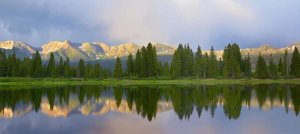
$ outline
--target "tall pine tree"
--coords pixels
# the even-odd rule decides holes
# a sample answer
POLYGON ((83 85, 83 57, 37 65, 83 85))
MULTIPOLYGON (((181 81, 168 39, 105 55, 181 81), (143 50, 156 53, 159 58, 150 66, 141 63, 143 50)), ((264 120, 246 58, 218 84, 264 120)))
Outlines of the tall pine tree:
POLYGON ((63 77, 64 75, 64 64, 62 56, 61 55, 59 62, 57 70, 58 70, 58 76, 63 77))
POLYGON ((39 53, 39 51, 35 51, 37 52, 33 55, 32 64, 32 76, 35 77, 42 77, 43 75, 43 67, 41 57, 39 53))
POLYGON ((67 57, 65 62, 64 63, 64 77, 68 77, 67 78, 71 77, 71 69, 69 57, 67 57))
POLYGON ((215 78, 217 76, 218 72, 218 63, 217 58, 213 47, 212 45, 210 50, 209 57, 209 66, 208 70, 209 68, 208 73, 210 78, 215 78))
POLYGON ((170 70, 168 62, 165 62, 163 66, 163 70, 162 75, 165 76, 169 76, 170 74, 170 70))
POLYGON ((83 77, 85 74, 85 64, 83 59, 80 59, 79 62, 78 69, 78 73, 79 77, 83 77))
POLYGON ((170 70, 172 77, 178 78, 176 77, 181 77, 182 72, 181 74, 182 67, 181 54, 183 50, 183 45, 182 47, 181 43, 175 51, 173 55, 171 65, 170 70))
POLYGON ((127 67, 127 69, 126 67, 128 75, 133 75, 134 73, 134 62, 132 54, 129 54, 127 58, 127 63, 126 61, 127 67))
POLYGON ((146 66, 149 64, 147 51, 146 47, 143 46, 141 49, 141 58, 142 56, 141 64, 140 77, 148 77, 148 68, 150 67, 146 66))
POLYGON ((22 64, 20 70, 21 76, 25 77, 29 77, 31 73, 31 60, 27 57, 25 57, 22 62, 22 64))
POLYGON ((94 67, 94 70, 95 78, 102 78, 100 77, 101 75, 101 65, 97 62, 94 67))
POLYGON ((200 70, 202 75, 202 79, 203 77, 204 79, 208 77, 207 76, 209 68, 209 57, 208 53, 205 53, 203 57, 202 59, 201 57, 200 64, 200 70))
POLYGON ((182 46, 184 45, 180 44, 179 45, 175 52, 174 52, 171 64, 171 68, 170 68, 172 76, 176 78, 177 77, 186 77, 194 75, 193 73, 196 67, 196 65, 194 65, 194 56, 193 52, 189 46, 189 45, 182 46))
POLYGON ((267 66, 265 60, 261 54, 259 54, 258 59, 256 64, 255 73, 255 77, 260 79, 264 79, 268 78, 268 71, 267 66))
POLYGON ((244 65, 244 76, 249 77, 251 77, 252 73, 251 63, 251 59, 249 53, 248 53, 247 57, 244 58, 244 63, 243 61, 244 65))
POLYGON ((202 73, 201 68, 201 61, 203 57, 201 48, 200 47, 199 45, 195 54, 194 62, 194 66, 193 69, 194 67, 194 72, 196 76, 197 79, 202 76, 201 71, 202 73))
POLYGON ((47 76, 56 77, 56 64, 54 56, 54 55, 51 51, 50 56, 47 68, 47 76))
POLYGON ((278 72, 280 75, 281 77, 283 70, 283 65, 282 58, 280 57, 277 67, 278 68, 278 72))
POLYGON ((121 78, 123 76, 123 72, 122 65, 121 61, 119 57, 117 57, 114 68, 114 78, 121 78))
POLYGON ((295 47, 292 57, 290 68, 291 68, 291 72, 290 70, 291 75, 292 75, 298 78, 300 77, 300 55, 297 47, 295 47))
POLYGON ((150 43, 148 43, 146 53, 145 55, 147 56, 144 58, 148 59, 145 61, 147 61, 145 65, 147 66, 146 69, 146 73, 147 71, 146 76, 148 77, 152 77, 157 75, 158 66, 157 65, 157 57, 156 50, 155 46, 154 46, 150 43))
POLYGON ((19 76, 19 61, 14 51, 13 53, 10 60, 11 68, 11 76, 14 77, 19 76))
POLYGON ((134 71, 135 75, 140 76, 141 78, 141 73, 142 59, 140 50, 138 49, 136 53, 136 56, 134 62, 134 71))
POLYGON ((7 75, 7 60, 5 50, 3 51, 0 50, 0 76, 2 77, 6 77, 7 75))
POLYGON ((269 61, 269 67, 268 72, 270 80, 271 79, 276 79, 278 77, 278 73, 277 68, 273 60, 273 57, 271 53, 269 61))
POLYGON ((229 45, 225 47, 224 51, 223 56, 224 65, 223 74, 225 78, 239 78, 241 73, 241 56, 240 49, 238 45, 234 43, 235 44, 229 44, 229 45))
POLYGON ((289 69, 290 71, 289 64, 289 58, 287 50, 285 50, 285 53, 283 58, 283 62, 282 73, 285 78, 288 78, 289 76, 289 69))

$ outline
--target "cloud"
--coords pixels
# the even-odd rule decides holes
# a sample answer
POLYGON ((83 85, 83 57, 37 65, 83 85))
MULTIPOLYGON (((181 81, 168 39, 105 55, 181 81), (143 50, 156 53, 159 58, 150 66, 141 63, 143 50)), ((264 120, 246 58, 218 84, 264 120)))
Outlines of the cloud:
POLYGON ((151 1, 143 0, 130 0, 126 1, 120 1, 114 5, 114 8, 110 8, 102 10, 101 16, 101 20, 107 28, 106 34, 108 35, 111 40, 124 41, 126 42, 131 41, 141 43, 145 43, 149 41, 168 41, 168 36, 163 29, 163 25, 161 24, 163 20, 155 10, 155 5, 151 1))
POLYGON ((208 42, 211 35, 219 25, 223 22, 234 20, 249 21, 254 21, 255 15, 251 9, 232 0, 228 1, 220 0, 216 0, 211 2, 203 0, 188 0, 184 1, 180 0, 167 0, 162 2, 155 0, 151 1, 145 0, 130 0, 128 1, 120 1, 114 4, 114 8, 107 8, 103 10, 100 16, 107 27, 107 33, 111 40, 128 41, 134 41, 140 43, 145 43, 149 41, 156 41, 174 43, 182 41, 183 42, 190 42, 189 41, 201 42, 197 39, 190 39, 188 36, 198 35, 208 42))
POLYGON ((253 10, 247 6, 237 2, 238 1, 232 0, 213 0, 213 1, 220 10, 230 15, 231 16, 235 17, 236 19, 243 20, 251 20, 255 19, 256 16, 253 10))
POLYGON ((251 1, 227 0, 214 0, 210 1, 204 0, 142 0, 93 0, 81 1, 67 0, 63 1, 57 0, 38 0, 40 1, 28 0, 19 1, 15 0, 3 0, 0 5, 0 40, 22 40, 38 46, 52 40, 70 40, 74 42, 92 41, 103 41, 112 44, 131 42, 139 43, 143 44, 149 42, 160 42, 173 44, 184 43, 191 43, 193 47, 201 43, 205 49, 213 45, 217 48, 222 48, 230 42, 235 42, 239 43, 244 47, 257 46, 263 43, 268 43, 278 45, 286 45, 289 43, 299 41, 300 31, 295 29, 299 29, 300 17, 298 14, 300 10, 300 2, 295 0, 279 1, 274 2, 270 0, 263 1, 255 0, 251 1))

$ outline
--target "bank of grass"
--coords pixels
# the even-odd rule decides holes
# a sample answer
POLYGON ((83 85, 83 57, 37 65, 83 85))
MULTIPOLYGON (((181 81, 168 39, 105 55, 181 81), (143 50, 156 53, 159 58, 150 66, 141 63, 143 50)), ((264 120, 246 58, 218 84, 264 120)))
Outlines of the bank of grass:
POLYGON ((0 86, 9 86, 18 85, 23 86, 21 85, 32 86, 46 86, 69 85, 155 85, 171 85, 178 84, 182 85, 186 84, 193 85, 217 85, 240 84, 247 85, 264 84, 300 84, 300 79, 277 79, 273 80, 267 79, 188 79, 190 78, 175 79, 158 78, 140 79, 130 78, 126 79, 92 79, 88 80, 79 78, 16 78, 18 77, 8 78, 0 77, 0 86))

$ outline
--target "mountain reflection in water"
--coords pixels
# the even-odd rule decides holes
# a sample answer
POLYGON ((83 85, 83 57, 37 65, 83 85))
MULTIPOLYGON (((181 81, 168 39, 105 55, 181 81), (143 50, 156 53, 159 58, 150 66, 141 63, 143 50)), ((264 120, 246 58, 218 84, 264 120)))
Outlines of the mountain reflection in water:
POLYGON ((209 112, 213 118, 217 107, 221 107, 224 112, 224 116, 229 119, 237 119, 243 114, 241 111, 243 106, 250 110, 253 108, 260 108, 262 112, 267 110, 271 110, 276 107, 284 108, 286 112, 293 112, 298 116, 300 105, 300 85, 254 85, 250 86, 236 85, 220 85, 212 86, 196 85, 192 86, 172 85, 160 86, 80 86, 29 88, 24 89, 13 87, 1 87, 0 94, 0 118, 10 119, 20 117, 32 112, 42 113, 51 117, 63 117, 67 118, 72 115, 93 116, 100 116, 110 112, 115 112, 133 114, 137 114, 151 121, 155 118, 157 113, 173 110, 177 115, 180 120, 185 119, 189 119, 193 112, 197 112, 199 119, 203 111, 209 112))

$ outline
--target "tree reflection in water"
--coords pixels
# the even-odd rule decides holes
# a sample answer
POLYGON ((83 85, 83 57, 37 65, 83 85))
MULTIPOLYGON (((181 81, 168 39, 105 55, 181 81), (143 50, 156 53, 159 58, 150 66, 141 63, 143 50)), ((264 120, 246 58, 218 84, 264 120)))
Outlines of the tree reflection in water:
POLYGON ((215 111, 218 106, 223 108, 224 114, 229 119, 238 119, 241 115, 242 106, 248 109, 259 107, 262 111, 271 109, 274 107, 283 107, 288 113, 290 109, 298 116, 300 108, 300 85, 216 85, 212 86, 202 85, 193 85, 189 86, 177 85, 158 85, 154 86, 140 85, 137 86, 77 86, 55 87, 27 88, 9 87, 1 88, 0 93, 0 117, 12 118, 27 112, 38 112, 42 111, 48 113, 55 113, 55 117, 62 115, 69 116, 73 113, 99 115, 110 111, 125 112, 130 112, 135 113, 150 121, 154 119, 157 113, 173 109, 180 120, 185 119, 189 119, 193 112, 197 112, 200 119, 202 111, 208 111, 213 118, 215 111), (54 112, 60 111, 60 114, 54 112))

